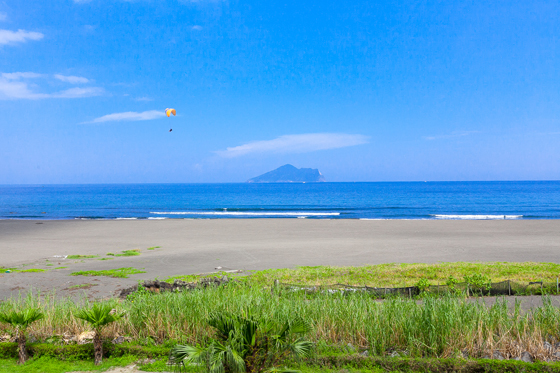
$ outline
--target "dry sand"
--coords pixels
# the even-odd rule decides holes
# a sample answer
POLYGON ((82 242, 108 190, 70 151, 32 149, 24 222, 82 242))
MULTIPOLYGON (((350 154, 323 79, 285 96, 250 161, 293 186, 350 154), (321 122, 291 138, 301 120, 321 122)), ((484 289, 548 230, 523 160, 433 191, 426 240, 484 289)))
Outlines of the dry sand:
POLYGON ((167 220, 21 221, 0 219, 0 266, 50 269, 44 273, 0 273, 0 300, 31 287, 44 291, 54 289, 61 295, 75 294, 80 291, 70 289, 72 285, 89 283, 95 285, 86 291, 90 297, 106 297, 143 279, 164 278, 175 275, 212 272, 219 266, 223 270, 251 270, 294 267, 300 265, 358 265, 397 262, 510 261, 560 262, 560 220, 445 221, 427 220, 322 220, 300 219, 251 219, 179 220, 167 220), (134 275, 127 279, 97 278, 68 275, 73 271, 84 270, 114 269, 122 267, 144 268, 147 273, 134 275), (141 249, 141 256, 117 257, 111 260, 86 259, 82 261, 57 258, 66 255, 99 255, 104 258, 108 252, 116 253, 131 249, 141 249), (154 250, 146 250, 154 246, 161 246, 154 250), (66 269, 53 269, 62 266, 66 269))

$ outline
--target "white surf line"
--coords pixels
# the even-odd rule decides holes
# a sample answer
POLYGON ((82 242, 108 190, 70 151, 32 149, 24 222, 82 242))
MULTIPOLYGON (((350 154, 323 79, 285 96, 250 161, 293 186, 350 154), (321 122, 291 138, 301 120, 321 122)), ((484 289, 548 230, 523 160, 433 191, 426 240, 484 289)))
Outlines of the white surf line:
POLYGON ((329 213, 307 212, 280 212, 276 213, 272 212, 234 212, 225 211, 221 212, 150 212, 150 214, 165 215, 220 215, 243 216, 339 216, 341 213, 329 213))
POLYGON ((461 220, 500 220, 519 219, 523 217, 523 215, 430 215, 437 219, 461 220))

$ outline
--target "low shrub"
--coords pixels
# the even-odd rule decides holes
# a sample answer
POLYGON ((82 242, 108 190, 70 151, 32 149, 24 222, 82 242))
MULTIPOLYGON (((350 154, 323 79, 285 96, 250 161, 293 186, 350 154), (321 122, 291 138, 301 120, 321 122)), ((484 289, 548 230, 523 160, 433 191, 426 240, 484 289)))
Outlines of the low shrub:
POLYGON ((318 357, 307 362, 307 366, 327 367, 340 369, 345 368, 369 369, 380 368, 387 372, 416 372, 447 373, 451 372, 462 373, 560 373, 560 363, 526 363, 521 361, 509 360, 495 360, 481 359, 475 360, 453 359, 411 358, 369 357, 365 357, 357 355, 349 355, 345 356, 326 356, 318 357))
MULTIPOLYGON (((92 343, 80 345, 75 344, 63 345, 55 345, 47 343, 30 343, 28 346, 29 355, 34 358, 43 357, 49 357, 67 361, 84 360, 92 360, 94 357, 94 349, 92 343)), ((156 346, 140 346, 127 343, 117 345, 106 341, 103 345, 104 356, 111 357, 122 357, 127 355, 131 355, 143 358, 167 358, 171 349, 170 347, 156 346)), ((14 359, 18 357, 17 347, 17 343, 6 342, 0 344, 0 359, 14 359)))

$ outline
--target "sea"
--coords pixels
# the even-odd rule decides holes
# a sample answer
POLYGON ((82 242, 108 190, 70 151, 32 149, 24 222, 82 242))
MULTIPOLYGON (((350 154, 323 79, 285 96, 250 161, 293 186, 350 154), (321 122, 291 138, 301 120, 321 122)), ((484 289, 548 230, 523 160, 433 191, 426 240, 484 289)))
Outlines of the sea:
POLYGON ((281 183, 260 184, 248 183, 186 184, 120 184, 60 185, 0 185, 0 219, 153 219, 212 219, 231 218, 240 219, 263 218, 340 219, 454 219, 481 220, 510 219, 560 219, 560 181, 504 181, 500 182, 367 182, 281 183))

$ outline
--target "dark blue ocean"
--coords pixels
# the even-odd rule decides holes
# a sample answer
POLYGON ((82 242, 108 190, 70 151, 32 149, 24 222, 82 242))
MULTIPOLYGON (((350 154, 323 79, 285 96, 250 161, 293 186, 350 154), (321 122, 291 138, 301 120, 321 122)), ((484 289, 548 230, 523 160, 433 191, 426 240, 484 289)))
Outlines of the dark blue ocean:
POLYGON ((361 183, 304 183, 258 184, 235 183, 227 184, 127 184, 95 185, 0 185, 0 219, 172 219, 245 218, 307 218, 330 219, 560 219, 560 181, 528 181, 524 182, 383 182, 361 183))

